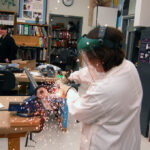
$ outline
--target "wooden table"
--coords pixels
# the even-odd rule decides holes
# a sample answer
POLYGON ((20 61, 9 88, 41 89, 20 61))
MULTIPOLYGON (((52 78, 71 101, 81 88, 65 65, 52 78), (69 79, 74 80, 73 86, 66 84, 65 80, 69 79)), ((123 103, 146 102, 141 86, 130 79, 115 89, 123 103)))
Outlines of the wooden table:
MULTIPOLYGON (((32 76, 35 80, 37 82, 50 82, 58 80, 57 77, 53 78, 42 76, 32 76)), ((29 82, 29 80, 26 74, 27 73, 17 73, 13 74, 15 75, 17 81, 20 82, 29 82)))
MULTIPOLYGON (((18 95, 26 95, 31 94, 29 95, 33 94, 33 89, 31 85, 27 76, 26 73, 17 73, 13 74, 15 75, 17 85, 20 85, 20 87, 17 87, 18 93, 18 95)), ((58 80, 57 77, 53 78, 42 76, 32 76, 35 80, 36 82, 41 83, 45 83, 52 82, 58 80)))
MULTIPOLYGON (((8 150, 20 150, 20 137, 23 137, 28 133, 32 131, 40 131, 40 129, 39 127, 41 119, 38 117, 20 117, 15 115, 15 112, 11 113, 13 112, 4 111, 0 111, 0 138, 8 138, 8 150)), ((23 100, 28 97, 25 96, 0 96, 0 103, 4 105, 4 108, 1 108, 1 110, 3 109, 7 109, 10 101, 11 102, 14 101, 19 102, 23 101, 23 100)))

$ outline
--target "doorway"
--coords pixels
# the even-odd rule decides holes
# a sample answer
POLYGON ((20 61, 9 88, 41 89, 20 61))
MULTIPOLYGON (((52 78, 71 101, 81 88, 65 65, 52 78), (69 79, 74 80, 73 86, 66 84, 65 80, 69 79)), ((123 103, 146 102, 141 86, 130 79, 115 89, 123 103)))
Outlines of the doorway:
POLYGON ((78 70, 79 68, 80 60, 80 56, 77 50, 77 41, 80 36, 81 36, 82 30, 83 17, 71 16, 66 16, 62 15, 50 14, 49 17, 50 35, 49 55, 49 63, 50 63, 59 67, 63 70, 66 71, 70 69, 73 71, 78 70))

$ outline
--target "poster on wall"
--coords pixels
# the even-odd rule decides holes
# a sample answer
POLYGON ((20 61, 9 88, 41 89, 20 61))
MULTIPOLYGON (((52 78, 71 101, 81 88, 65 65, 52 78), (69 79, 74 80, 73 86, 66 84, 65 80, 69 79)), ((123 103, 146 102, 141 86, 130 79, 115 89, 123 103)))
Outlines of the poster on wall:
POLYGON ((21 18, 21 19, 26 21, 24 22, 31 23, 35 23, 39 22, 41 24, 45 24, 46 12, 46 4, 47 0, 20 0, 20 13, 19 18, 21 18))
POLYGON ((142 38, 140 44, 139 57, 139 61, 143 63, 147 63, 150 64, 150 38, 142 38))
POLYGON ((19 11, 19 0, 0 0, 0 11, 10 11, 18 13, 19 11))

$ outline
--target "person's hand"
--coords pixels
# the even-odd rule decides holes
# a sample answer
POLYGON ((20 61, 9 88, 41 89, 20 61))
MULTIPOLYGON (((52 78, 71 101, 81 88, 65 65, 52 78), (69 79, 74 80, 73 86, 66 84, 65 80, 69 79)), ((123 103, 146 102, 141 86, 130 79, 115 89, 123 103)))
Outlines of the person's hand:
POLYGON ((10 62, 8 58, 6 58, 5 61, 7 63, 9 63, 10 62))

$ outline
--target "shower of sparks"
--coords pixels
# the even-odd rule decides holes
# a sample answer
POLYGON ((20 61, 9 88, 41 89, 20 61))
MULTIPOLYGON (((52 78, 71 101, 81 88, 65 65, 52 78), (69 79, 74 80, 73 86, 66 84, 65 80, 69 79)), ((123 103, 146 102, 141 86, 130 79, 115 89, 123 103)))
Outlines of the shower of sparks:
MULTIPOLYGON (((45 82, 45 83, 40 86, 42 86, 47 89, 48 93, 48 94, 45 100, 48 105, 49 103, 50 109, 51 110, 45 110, 45 108, 43 108, 43 104, 39 103, 41 102, 41 99, 36 98, 35 100, 32 99, 24 104, 25 105, 21 106, 21 109, 28 110, 33 116, 36 115, 34 116, 44 115, 42 116, 44 119, 44 123, 43 127, 39 126, 35 127, 35 130, 38 131, 42 128, 42 133, 36 134, 38 133, 33 133, 32 136, 36 143, 42 143, 42 147, 43 146, 41 150, 46 149, 50 144, 53 145, 59 145, 59 149, 61 150, 66 149, 66 145, 60 142, 58 143, 55 138, 60 139, 63 135, 66 139, 66 137, 70 139, 71 138, 70 133, 68 130, 68 128, 66 132, 62 130, 61 130, 63 125, 62 121, 63 121, 61 117, 60 116, 63 111, 64 114, 65 99, 61 97, 61 93, 59 93, 58 86, 55 82, 45 82), (54 138, 52 135, 52 132, 54 132, 55 130, 56 134, 54 138), (61 112, 60 110, 59 108, 61 108, 61 112), (60 118, 60 122, 58 121, 60 118)), ((24 118, 23 121, 24 124, 26 121, 30 121, 32 124, 32 118, 24 118)), ((14 128, 14 131, 18 132, 18 130, 23 130, 23 128, 14 128)), ((71 142, 67 144, 71 147, 75 146, 74 145, 74 144, 75 143, 71 142)), ((76 123, 74 121, 73 125, 71 125, 73 128, 76 127, 76 123)), ((72 136, 75 135, 76 131, 75 133, 72 133, 72 136)), ((1 124, 5 124, 4 120, 1 124)), ((11 121, 13 122, 14 120, 14 123, 16 119, 15 119, 11 121)), ((17 99, 14 99, 14 101, 17 101, 17 99)), ((35 148, 31 149, 32 150, 37 149, 35 148)))

